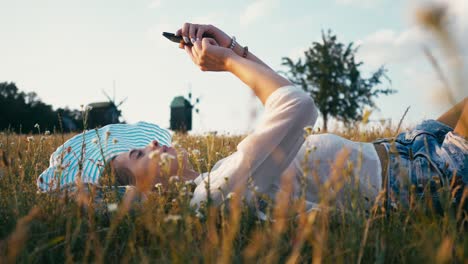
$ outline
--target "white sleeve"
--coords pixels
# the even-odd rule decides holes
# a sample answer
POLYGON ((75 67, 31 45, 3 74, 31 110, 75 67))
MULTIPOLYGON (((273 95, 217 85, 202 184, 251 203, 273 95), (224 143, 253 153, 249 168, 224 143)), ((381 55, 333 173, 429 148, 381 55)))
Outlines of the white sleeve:
POLYGON ((216 206, 220 204, 228 193, 241 190, 246 191, 247 182, 250 176, 258 192, 266 192, 275 183, 279 183, 281 175, 293 160, 304 141, 304 127, 314 125, 317 118, 317 110, 313 101, 303 90, 294 86, 286 86, 278 89, 269 96, 265 104, 265 109, 263 121, 258 126, 253 133, 248 136, 238 144, 236 152, 216 164, 212 172, 202 174, 195 189, 191 204, 196 205, 207 199, 207 185, 209 177, 210 196, 216 206))

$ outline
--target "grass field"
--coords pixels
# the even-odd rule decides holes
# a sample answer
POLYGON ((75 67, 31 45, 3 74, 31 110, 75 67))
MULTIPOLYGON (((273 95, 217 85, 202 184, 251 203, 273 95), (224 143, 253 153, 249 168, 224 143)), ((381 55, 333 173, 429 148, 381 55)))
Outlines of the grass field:
MULTIPOLYGON (((131 188, 122 199, 112 190, 106 191, 103 201, 96 202, 96 190, 85 191, 83 187, 72 193, 63 192, 37 193, 36 178, 48 166, 49 155, 71 135, 51 134, 19 135, 3 132, 0 136, 0 263, 63 263, 84 262, 111 263, 115 262, 130 263, 332 263, 468 263, 467 214, 452 207, 450 203, 451 193, 448 187, 441 188, 439 192, 444 213, 438 214, 432 210, 430 200, 417 200, 411 196, 410 209, 386 212, 381 202, 382 192, 369 208, 363 207, 363 199, 352 185, 346 187, 346 210, 335 210, 334 199, 325 188, 319 202, 320 210, 304 212, 304 202, 300 199, 288 204, 283 193, 278 195, 276 204, 265 211, 270 220, 259 220, 255 209, 244 204, 242 197, 230 196, 220 207, 206 206, 197 211, 189 206, 191 192, 184 183, 173 181, 170 185, 151 193, 142 202, 133 202, 138 194, 131 188)), ((192 136, 176 135, 173 140, 189 151, 191 162, 199 172, 209 171, 216 161, 231 154, 242 137, 226 136, 209 134, 205 136, 192 136)), ((447 30, 441 26, 442 14, 439 9, 428 10, 418 13, 419 23, 432 30, 439 39, 449 59, 458 57, 447 30)), ((395 135, 396 128, 362 131, 353 127, 346 131, 338 131, 337 134, 356 141, 371 141, 377 138, 395 135)), ((444 85, 448 86, 437 62, 430 56, 431 62, 444 85)), ((457 78, 461 76, 461 67, 454 67, 449 73, 457 78)), ((342 157, 337 159, 337 169, 346 170, 342 157)), ((335 187, 343 182, 330 182, 328 186, 335 187)))
MULTIPOLYGON (((352 263, 468 263, 468 244, 466 233, 467 216, 456 212, 448 203, 450 192, 446 190, 440 191, 445 207, 443 216, 432 211, 427 201, 415 201, 409 210, 386 212, 377 199, 371 209, 366 211, 361 205, 361 198, 355 190, 349 188, 349 207, 345 210, 333 210, 333 197, 324 196, 320 203, 321 211, 303 212, 303 201, 299 200, 291 204, 279 202, 272 208, 268 208, 267 213, 274 221, 261 221, 256 217, 255 210, 245 205, 239 197, 233 196, 220 207, 206 207, 197 212, 189 206, 190 193, 181 182, 173 182, 169 187, 149 195, 147 200, 136 203, 130 202, 132 191, 120 199, 110 191, 101 207, 93 202, 93 194, 82 192, 68 195, 55 193, 48 194, 38 193, 35 181, 38 174, 48 166, 49 155, 65 140, 73 135, 42 135, 26 136, 2 133, 0 140, 0 262, 38 263, 89 262, 171 263, 228 262, 243 263, 247 262, 272 263, 280 262, 295 263, 301 262, 352 263)), ((197 170, 205 171, 212 167, 216 161, 230 154, 242 138, 216 135, 196 136, 175 135, 174 140, 190 152, 191 162, 197 170)), ((352 130, 341 132, 343 136, 355 140, 370 141, 378 137, 393 135, 396 131, 386 130, 363 132, 352 130)))

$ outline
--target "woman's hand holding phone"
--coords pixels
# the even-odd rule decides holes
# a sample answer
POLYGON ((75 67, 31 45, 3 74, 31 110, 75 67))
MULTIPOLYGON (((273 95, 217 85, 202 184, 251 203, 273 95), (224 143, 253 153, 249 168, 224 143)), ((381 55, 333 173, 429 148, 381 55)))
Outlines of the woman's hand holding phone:
MULTIPOLYGON (((179 42, 179 47, 185 49, 192 60, 202 71, 229 71, 250 87, 264 105, 269 95, 279 88, 291 84, 288 80, 281 76, 253 54, 249 52, 247 57, 241 55, 230 48, 232 40, 228 35, 219 29, 211 25, 202 25, 185 23, 181 29, 177 30, 175 35, 163 33, 164 36, 175 42, 179 42)), ((235 45, 237 48, 241 45, 235 45)), ((241 50, 246 51, 242 47, 241 50)))
POLYGON ((217 42, 219 46, 227 48, 231 45, 231 38, 224 32, 218 28, 212 25, 194 24, 188 23, 184 23, 181 29, 177 30, 175 34, 177 36, 182 36, 183 42, 178 46, 183 49, 185 45, 184 44, 194 43, 197 39, 201 41, 204 37, 208 37, 213 39, 217 42))
POLYGON ((217 43, 215 39, 205 37, 205 38, 196 40, 193 42, 193 46, 184 45, 185 50, 191 58, 194 63, 203 71, 228 71, 228 63, 229 57, 235 55, 231 49, 222 47, 217 43))

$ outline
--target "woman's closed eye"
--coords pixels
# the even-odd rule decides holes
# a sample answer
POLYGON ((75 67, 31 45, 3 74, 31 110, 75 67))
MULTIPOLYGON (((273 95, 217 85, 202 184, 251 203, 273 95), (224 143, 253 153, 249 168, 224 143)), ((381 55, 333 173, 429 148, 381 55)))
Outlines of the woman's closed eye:
POLYGON ((139 149, 132 149, 129 153, 129 157, 132 159, 138 159, 142 157, 143 155, 143 151, 139 149))

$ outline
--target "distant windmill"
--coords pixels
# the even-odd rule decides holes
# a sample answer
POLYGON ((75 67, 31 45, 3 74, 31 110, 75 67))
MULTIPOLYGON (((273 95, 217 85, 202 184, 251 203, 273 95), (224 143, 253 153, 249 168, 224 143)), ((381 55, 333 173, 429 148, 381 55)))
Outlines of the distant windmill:
POLYGON ((199 113, 198 105, 200 101, 199 97, 195 99, 195 102, 192 102, 192 93, 190 90, 188 94, 188 99, 183 96, 178 96, 173 99, 170 106, 171 110, 170 125, 170 129, 174 131, 185 133, 188 131, 192 130, 192 109, 195 109, 195 113, 199 113))
POLYGON ((116 103, 115 98, 115 81, 114 84, 113 91, 113 95, 112 99, 103 89, 102 91, 108 100, 107 102, 97 102, 88 104, 91 109, 88 114, 88 128, 93 129, 91 128, 101 127, 110 124, 120 123, 121 111, 119 108, 127 99, 128 97, 125 98, 118 103, 116 103))

